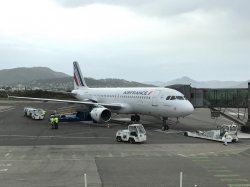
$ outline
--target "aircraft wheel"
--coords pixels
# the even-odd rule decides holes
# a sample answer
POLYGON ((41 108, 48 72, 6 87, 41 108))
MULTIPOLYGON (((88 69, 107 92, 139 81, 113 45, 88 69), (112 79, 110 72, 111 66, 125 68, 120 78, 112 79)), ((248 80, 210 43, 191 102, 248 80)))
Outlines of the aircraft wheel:
POLYGON ((121 142, 122 141, 120 136, 117 136, 116 138, 117 142, 121 142))
POLYGON ((138 122, 140 121, 140 116, 139 115, 135 115, 135 121, 138 122))
POLYGON ((130 138, 129 141, 129 143, 134 144, 135 142, 136 141, 132 138, 130 138))
POLYGON ((166 122, 167 118, 163 118, 162 130, 164 131, 169 129, 169 127, 166 122))
POLYGON ((131 115, 131 120, 132 122, 136 121, 136 116, 135 115, 131 115))
POLYGON ((169 130, 169 126, 168 125, 164 125, 163 127, 162 125, 162 131, 164 131, 169 130))

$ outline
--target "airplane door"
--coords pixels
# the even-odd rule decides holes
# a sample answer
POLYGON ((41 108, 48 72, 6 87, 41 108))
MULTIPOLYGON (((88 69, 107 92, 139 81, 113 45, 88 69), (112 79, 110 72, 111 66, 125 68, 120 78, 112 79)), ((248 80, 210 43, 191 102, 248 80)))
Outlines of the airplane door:
POLYGON ((158 98, 160 97, 158 97, 160 93, 160 92, 161 91, 157 90, 155 91, 154 92, 152 98, 152 105, 153 107, 157 107, 158 105, 158 98))

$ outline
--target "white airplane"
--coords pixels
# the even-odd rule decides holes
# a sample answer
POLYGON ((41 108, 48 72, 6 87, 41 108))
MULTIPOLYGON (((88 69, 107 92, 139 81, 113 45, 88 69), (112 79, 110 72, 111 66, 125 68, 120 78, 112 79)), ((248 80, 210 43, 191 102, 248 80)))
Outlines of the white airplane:
POLYGON ((119 88, 89 88, 86 83, 80 69, 78 62, 73 62, 74 72, 74 89, 71 93, 78 99, 78 101, 68 100, 64 100, 41 98, 23 97, 9 96, 10 98, 27 99, 31 100, 50 101, 83 104, 89 106, 90 114, 94 122, 101 123, 110 121, 112 112, 118 114, 131 114, 131 121, 140 121, 140 117, 139 114, 153 116, 162 118, 163 124, 163 130, 169 129, 167 123, 166 125, 166 120, 170 117, 184 117, 191 114, 194 109, 193 105, 185 98, 183 94, 173 89, 160 87, 141 87, 119 88))

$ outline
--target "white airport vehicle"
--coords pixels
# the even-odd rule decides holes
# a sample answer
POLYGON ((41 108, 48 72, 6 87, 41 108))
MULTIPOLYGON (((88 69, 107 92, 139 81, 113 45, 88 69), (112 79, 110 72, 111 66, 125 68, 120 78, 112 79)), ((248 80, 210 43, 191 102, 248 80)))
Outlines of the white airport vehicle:
POLYGON ((119 142, 123 141, 130 142, 131 144, 135 143, 144 142, 147 140, 146 133, 146 132, 142 124, 132 124, 128 126, 128 129, 122 130, 118 130, 116 134, 116 140, 119 142))
POLYGON ((224 142, 224 135, 226 131, 228 132, 228 136, 226 138, 228 143, 232 142, 236 142, 239 140, 237 134, 238 126, 234 124, 230 125, 227 125, 225 124, 220 126, 220 129, 217 130, 203 131, 190 132, 188 131, 183 134, 186 136, 192 137, 205 139, 217 141, 224 142))
POLYGON ((45 113, 46 112, 42 109, 38 108, 39 109, 30 107, 25 107, 24 110, 24 116, 29 117, 35 120, 40 120, 44 119, 45 113))
POLYGON ((99 123, 106 122, 110 121, 112 112, 118 114, 131 114, 131 120, 136 122, 140 121, 140 114, 144 115, 148 115, 160 118, 163 122, 163 128, 164 130, 168 129, 168 125, 166 124, 166 120, 170 117, 184 117, 191 114, 194 109, 193 105, 185 98, 183 94, 173 89, 160 87, 120 88, 89 88, 86 84, 81 72, 78 62, 73 62, 74 74, 74 90, 70 94, 77 98, 79 101, 69 100, 63 100, 43 98, 22 97, 10 96, 8 98, 26 99, 30 100, 49 101, 71 103, 82 104, 86 105, 89 109, 90 114, 93 121, 99 123))

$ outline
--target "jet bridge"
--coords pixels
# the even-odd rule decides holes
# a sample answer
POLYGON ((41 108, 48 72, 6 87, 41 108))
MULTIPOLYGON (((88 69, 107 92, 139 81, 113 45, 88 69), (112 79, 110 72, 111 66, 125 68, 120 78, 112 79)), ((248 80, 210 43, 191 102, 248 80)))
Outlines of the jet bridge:
POLYGON ((242 126, 241 131, 250 132, 250 81, 248 84, 248 88, 225 88, 221 89, 203 88, 194 88, 189 85, 172 85, 167 87, 177 90, 184 94, 187 99, 192 103, 195 108, 211 108, 211 117, 214 118, 218 117, 221 115, 233 121, 242 126), (230 116, 229 114, 225 112, 225 109, 231 109, 233 108, 238 110, 238 116, 234 117, 230 116), (240 115, 240 111, 245 114, 242 116, 240 115))

